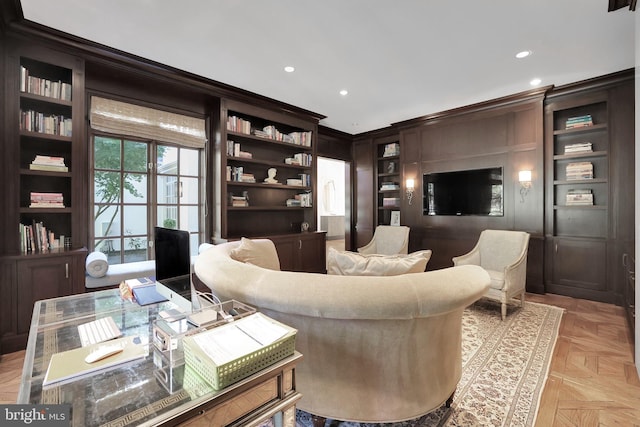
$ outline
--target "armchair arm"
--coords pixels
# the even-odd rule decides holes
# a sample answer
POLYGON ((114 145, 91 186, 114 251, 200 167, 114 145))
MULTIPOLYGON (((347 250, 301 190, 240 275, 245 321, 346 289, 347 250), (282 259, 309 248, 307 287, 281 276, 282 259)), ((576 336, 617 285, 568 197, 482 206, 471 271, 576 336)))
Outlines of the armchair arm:
POLYGON ((508 290, 512 287, 517 287, 517 289, 523 289, 526 284, 527 251, 525 250, 518 260, 504 269, 504 291, 508 290))
POLYGON ((471 251, 466 254, 461 255, 453 258, 452 259, 454 266, 471 264, 472 265, 480 265, 480 253, 475 246, 471 251))
POLYGON ((357 248, 357 251, 362 254, 375 254, 376 252, 376 248, 375 241, 373 238, 370 242, 363 246, 359 248, 357 248))

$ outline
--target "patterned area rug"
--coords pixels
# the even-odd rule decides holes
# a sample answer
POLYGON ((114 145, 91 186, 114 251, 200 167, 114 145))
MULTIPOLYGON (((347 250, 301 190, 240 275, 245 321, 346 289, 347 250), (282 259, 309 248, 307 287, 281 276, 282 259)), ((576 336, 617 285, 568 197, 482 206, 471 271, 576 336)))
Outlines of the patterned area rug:
MULTIPOLYGON (((465 310, 463 318, 463 333, 462 354, 463 372, 450 409, 443 407, 418 419, 399 423, 366 424, 328 420, 325 426, 338 427, 363 427, 374 426, 397 427, 465 426, 534 426, 539 401, 547 376, 558 332, 563 310, 552 306, 527 302, 524 309, 510 305, 507 320, 501 321, 499 305, 487 300, 481 300, 465 310)), ((310 414, 298 410, 296 419, 298 427, 313 427, 310 414)))

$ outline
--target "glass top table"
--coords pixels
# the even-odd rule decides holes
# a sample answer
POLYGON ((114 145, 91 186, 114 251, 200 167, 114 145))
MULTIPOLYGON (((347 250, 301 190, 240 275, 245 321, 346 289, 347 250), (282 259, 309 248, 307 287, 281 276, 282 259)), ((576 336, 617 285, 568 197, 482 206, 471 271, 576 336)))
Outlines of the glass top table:
MULTIPOLYGON (((247 408, 248 414, 273 415, 286 407, 295 414, 295 403, 301 396, 295 389, 293 371, 295 364, 303 357, 298 352, 270 367, 217 392, 183 365, 170 368, 157 363, 157 351, 152 341, 154 320, 158 318, 160 311, 175 308, 172 303, 166 302, 144 306, 122 299, 117 289, 113 289, 45 300, 35 302, 17 404, 70 404, 72 426, 115 425, 148 425, 177 424, 193 415, 202 415, 204 406, 209 409, 218 402, 223 402, 247 392, 269 379, 284 376, 289 385, 284 387, 285 393, 277 392, 275 397, 267 399, 257 408, 247 408), (43 387, 43 382, 52 354, 81 347, 77 325, 110 315, 125 336, 138 336, 148 350, 146 357, 76 378, 72 381, 43 387)), ((282 384, 277 383, 275 388, 281 391, 282 384)))

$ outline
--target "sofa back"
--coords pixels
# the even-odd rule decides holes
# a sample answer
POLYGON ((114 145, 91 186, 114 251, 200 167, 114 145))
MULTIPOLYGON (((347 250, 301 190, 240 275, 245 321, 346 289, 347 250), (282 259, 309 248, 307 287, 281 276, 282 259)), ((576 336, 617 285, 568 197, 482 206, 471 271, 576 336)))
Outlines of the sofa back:
POLYGON ((406 420, 419 417, 441 406, 454 392, 461 376, 461 323, 464 309, 483 295, 489 287, 489 275, 480 267, 471 265, 426 272, 383 277, 367 276, 344 276, 271 270, 233 259, 232 252, 242 243, 232 242, 215 246, 201 253, 194 267, 197 275, 222 300, 235 299, 253 306, 261 312, 297 330, 296 348, 305 357, 295 371, 296 387, 304 396, 296 406, 310 413, 327 418, 375 423, 406 420))

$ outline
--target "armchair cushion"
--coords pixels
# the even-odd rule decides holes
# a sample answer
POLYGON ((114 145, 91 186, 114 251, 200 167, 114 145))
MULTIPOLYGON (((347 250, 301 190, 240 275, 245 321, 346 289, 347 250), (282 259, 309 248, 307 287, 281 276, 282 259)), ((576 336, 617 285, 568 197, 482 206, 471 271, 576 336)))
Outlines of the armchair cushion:
POLYGON ((501 290, 504 288, 505 280, 504 272, 492 270, 485 270, 489 275, 491 280, 490 284, 490 288, 494 289, 501 290))
POLYGON ((327 274, 353 276, 391 276, 409 273, 420 273, 424 272, 431 255, 431 250, 419 251, 406 255, 361 254, 348 251, 339 251, 333 248, 329 248, 327 256, 327 274))

